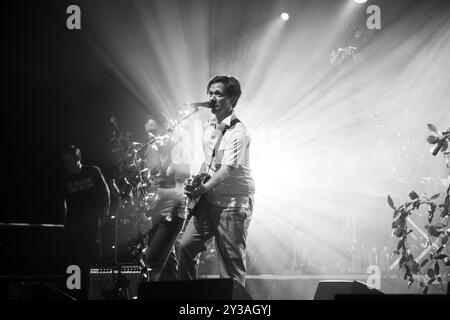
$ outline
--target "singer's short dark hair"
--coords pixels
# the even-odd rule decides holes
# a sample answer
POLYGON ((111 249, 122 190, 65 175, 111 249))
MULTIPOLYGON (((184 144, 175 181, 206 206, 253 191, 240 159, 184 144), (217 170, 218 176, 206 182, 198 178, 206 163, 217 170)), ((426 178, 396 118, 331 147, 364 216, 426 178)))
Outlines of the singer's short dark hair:
POLYGON ((211 79, 209 81, 207 87, 207 94, 212 84, 217 83, 223 83, 225 87, 225 93, 227 97, 233 98, 233 109, 236 105, 238 100, 242 94, 241 87, 239 82, 235 77, 231 76, 219 75, 220 76, 215 76, 211 79))
POLYGON ((79 148, 75 145, 68 145, 63 148, 60 153, 61 156, 67 154, 68 154, 78 161, 81 161, 81 153, 80 148, 79 148))

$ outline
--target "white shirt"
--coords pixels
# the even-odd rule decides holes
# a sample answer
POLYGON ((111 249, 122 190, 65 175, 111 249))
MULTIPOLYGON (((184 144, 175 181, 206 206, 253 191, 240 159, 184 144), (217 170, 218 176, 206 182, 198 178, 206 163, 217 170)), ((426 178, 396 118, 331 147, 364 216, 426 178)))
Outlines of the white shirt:
POLYGON ((207 167, 211 164, 211 168, 208 173, 212 175, 223 165, 227 165, 234 168, 228 177, 218 185, 210 190, 205 196, 208 201, 217 206, 224 207, 239 207, 243 205, 248 205, 248 201, 249 197, 254 195, 255 191, 255 187, 250 168, 249 150, 251 139, 248 130, 242 122, 238 122, 229 128, 231 123, 236 117, 234 111, 231 115, 224 119, 218 127, 217 121, 214 115, 209 121, 203 135, 203 148, 207 167), (226 126, 229 127, 223 136, 220 130, 226 126), (211 163, 214 147, 216 147, 215 157, 211 163), (218 139, 221 139, 219 144, 218 139))

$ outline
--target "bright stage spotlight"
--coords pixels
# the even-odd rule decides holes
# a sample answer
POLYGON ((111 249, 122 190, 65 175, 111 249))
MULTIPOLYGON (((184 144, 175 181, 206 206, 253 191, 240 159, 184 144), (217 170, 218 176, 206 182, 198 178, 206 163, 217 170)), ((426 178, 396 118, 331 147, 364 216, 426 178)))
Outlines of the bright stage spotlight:
POLYGON ((282 20, 286 21, 289 20, 289 14, 284 12, 280 15, 280 16, 282 20))
POLYGON ((367 2, 367 0, 354 0, 355 2, 361 4, 367 2))

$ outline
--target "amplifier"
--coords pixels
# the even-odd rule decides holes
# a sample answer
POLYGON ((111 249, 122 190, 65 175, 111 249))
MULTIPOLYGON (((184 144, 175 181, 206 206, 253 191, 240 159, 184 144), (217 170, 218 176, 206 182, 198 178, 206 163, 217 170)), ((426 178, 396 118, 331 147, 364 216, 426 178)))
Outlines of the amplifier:
POLYGON ((142 277, 142 270, 140 266, 113 266, 111 267, 107 267, 91 268, 89 278, 89 300, 129 300, 137 298, 139 287, 142 277))

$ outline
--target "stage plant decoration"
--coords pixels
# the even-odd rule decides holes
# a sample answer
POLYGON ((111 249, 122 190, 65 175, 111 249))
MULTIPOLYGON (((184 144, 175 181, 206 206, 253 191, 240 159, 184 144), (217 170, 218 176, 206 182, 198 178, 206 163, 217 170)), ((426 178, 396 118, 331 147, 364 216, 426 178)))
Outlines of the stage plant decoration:
MULTIPOLYGON (((398 238, 396 249, 393 254, 395 256, 400 256, 399 265, 399 269, 405 272, 403 279, 408 282, 408 289, 415 281, 422 289, 422 293, 427 294, 431 286, 445 292, 445 283, 449 281, 448 267, 450 266, 449 249, 448 245, 450 234, 449 222, 450 190, 450 175, 447 180, 447 184, 442 193, 438 193, 430 196, 426 194, 419 195, 416 191, 412 191, 408 194, 410 200, 398 206, 394 203, 390 195, 387 196, 388 205, 394 210, 392 226, 393 231, 392 236, 398 238), (409 216, 414 212, 416 212, 423 207, 427 208, 428 217, 427 223, 424 228, 428 233, 428 237, 425 250, 418 257, 414 257, 408 247, 408 237, 414 230, 409 228, 407 221, 409 216)), ((447 163, 447 168, 449 168, 449 155, 450 129, 445 132, 439 132, 434 124, 428 124, 428 129, 433 133, 427 137, 427 142, 433 145, 431 152, 435 157, 438 153, 442 153, 447 163)))

